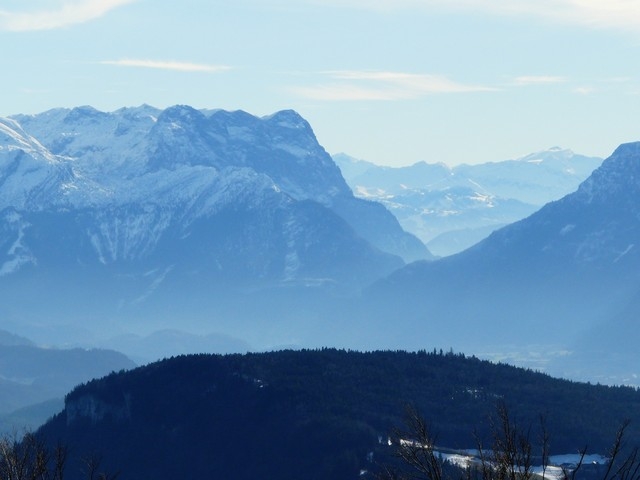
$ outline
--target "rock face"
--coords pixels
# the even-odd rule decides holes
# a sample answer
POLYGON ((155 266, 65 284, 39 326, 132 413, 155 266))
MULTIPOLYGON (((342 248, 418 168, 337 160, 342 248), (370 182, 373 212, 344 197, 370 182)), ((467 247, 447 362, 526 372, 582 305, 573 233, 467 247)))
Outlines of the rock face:
MULTIPOLYGON (((394 331, 385 337, 407 342, 413 337, 415 347, 421 342, 483 353, 498 352, 516 345, 522 354, 524 346, 539 345, 538 354, 549 351, 580 354, 584 358, 595 352, 594 330, 600 332, 599 344, 613 344, 606 339, 617 334, 615 326, 636 325, 632 307, 640 296, 640 143, 621 145, 575 192, 547 205, 529 217, 495 232, 485 240, 465 252, 429 264, 418 262, 405 267, 374 286, 367 297, 381 322, 391 313, 403 320, 394 324, 394 331)), ((637 328, 626 328, 626 340, 635 346, 639 340, 637 328)), ((607 352, 599 351, 606 359, 607 352)))
POLYGON ((9 435, 15 432, 36 427, 60 410, 65 395, 78 384, 109 373, 135 367, 135 363, 120 353, 108 350, 90 349, 62 349, 36 347, 30 340, 12 335, 5 331, 0 331, 0 418, 0 433, 9 435))
POLYGON ((65 403, 65 410, 67 423, 71 424, 80 419, 84 419, 89 420, 93 426, 107 418, 111 421, 123 421, 131 418, 131 400, 130 396, 123 395, 122 402, 118 403, 114 402, 108 403, 97 397, 89 394, 65 403))
POLYGON ((243 112, 199 111, 184 105, 162 110, 144 106, 107 113, 88 107, 52 110, 35 116, 20 115, 0 121, 0 281, 3 285, 2 309, 9 326, 53 317, 73 323, 83 317, 148 319, 150 314, 165 314, 168 303, 176 309, 200 304, 199 314, 206 315, 205 304, 233 303, 227 292, 317 286, 352 291, 402 266, 404 262, 431 256, 419 239, 403 231, 393 216, 380 205, 355 198, 331 158, 318 143, 309 124, 294 111, 283 111, 261 119, 243 112), (41 298, 40 307, 28 304, 32 296, 41 298))

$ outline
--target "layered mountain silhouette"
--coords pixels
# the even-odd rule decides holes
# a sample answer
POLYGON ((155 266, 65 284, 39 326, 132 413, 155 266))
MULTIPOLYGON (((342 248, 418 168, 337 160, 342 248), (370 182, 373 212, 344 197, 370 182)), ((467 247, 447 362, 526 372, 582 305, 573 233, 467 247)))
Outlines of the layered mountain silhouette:
POLYGON ((640 143, 622 144, 575 192, 546 205, 527 218, 499 230, 467 251, 434 262, 419 239, 403 231, 394 217, 382 205, 354 197, 331 158, 318 143, 308 123, 292 110, 258 118, 243 112, 201 111, 183 105, 161 110, 146 106, 107 113, 88 107, 55 110, 32 116, 20 115, 0 120, 0 314, 3 328, 42 342, 85 342, 118 347, 108 337, 125 339, 152 352, 153 331, 172 332, 161 337, 188 339, 184 331, 210 335, 202 343, 223 351, 284 346, 335 346, 351 348, 447 348, 505 358, 505 352, 531 352, 542 367, 561 369, 573 362, 573 371, 597 357, 603 366, 613 348, 619 353, 607 373, 638 359, 633 347, 617 348, 623 339, 630 345, 637 343, 635 323, 640 296, 640 182, 640 143))
POLYGON ((560 345, 565 354, 578 352, 582 358, 596 362, 615 356, 616 346, 610 339, 623 334, 626 345, 636 345, 639 338, 635 326, 640 284, 640 143, 628 143, 620 146, 575 192, 547 205, 527 218, 497 231, 485 240, 464 252, 430 264, 414 262, 374 285, 368 292, 367 306, 369 331, 384 332, 385 343, 394 337, 396 346, 449 345, 475 352, 518 346, 521 352, 527 346, 538 345, 543 350, 560 345), (385 326, 389 318, 395 318, 393 329, 385 326), (594 328, 601 348, 596 349, 594 328))
POLYGON ((34 429, 60 410, 65 394, 78 384, 109 373, 135 367, 135 363, 120 353, 108 350, 89 349, 69 349, 47 348, 34 345, 31 340, 0 330, 0 435, 10 435, 28 429, 34 429))

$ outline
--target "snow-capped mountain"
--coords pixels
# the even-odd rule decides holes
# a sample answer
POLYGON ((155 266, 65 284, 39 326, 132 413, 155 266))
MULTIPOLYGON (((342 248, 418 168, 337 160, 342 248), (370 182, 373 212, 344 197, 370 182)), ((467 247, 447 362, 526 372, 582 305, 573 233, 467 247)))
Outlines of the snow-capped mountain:
POLYGON ((420 162, 408 167, 382 167, 341 154, 333 157, 356 195, 381 202, 396 216, 403 227, 417 236, 436 254, 444 256, 459 252, 485 238, 494 230, 526 217, 545 204, 571 192, 603 161, 598 158, 577 155, 571 151, 555 147, 514 160, 450 167, 445 165, 420 162))
POLYGON ((333 160, 318 143, 309 124, 294 111, 283 111, 260 119, 244 112, 200 111, 184 105, 161 110, 144 106, 107 113, 88 107, 52 110, 38 115, 17 115, 0 122, 0 293, 5 321, 23 324, 27 321, 47 323, 46 317, 78 322, 80 317, 99 317, 103 323, 107 318, 148 318, 153 313, 169 322, 170 310, 198 309, 199 320, 212 313, 211 304, 232 305, 234 293, 277 287, 300 288, 311 285, 353 290, 417 258, 430 258, 429 252, 417 238, 403 231, 394 217, 380 205, 354 197, 333 160), (40 298, 38 305, 29 304, 29 298, 40 298))
MULTIPOLYGON (((381 324, 390 312, 404 321, 395 323, 394 334, 397 341, 420 343, 414 339, 476 353, 503 353, 515 346, 520 355, 529 348, 547 363, 552 360, 550 352, 576 355, 595 356, 594 343, 582 340, 597 329, 601 345, 618 329, 605 326, 636 325, 634 306, 640 296, 640 181, 640 142, 620 146, 575 192, 545 206, 529 217, 497 231, 475 246, 461 253, 429 264, 418 262, 405 267, 374 286, 366 296, 371 303, 369 325, 376 314, 381 324)), ((635 328, 625 328, 626 340, 635 345, 640 339, 635 328)), ((599 351, 606 360, 607 352, 599 351)))
POLYGON ((18 115, 14 117, 27 132, 39 139, 55 156, 67 158, 76 176, 75 182, 66 188, 80 190, 85 196, 71 201, 73 207, 138 204, 150 201, 169 206, 183 204, 190 218, 204 215, 224 205, 236 202, 238 197, 261 204, 260 192, 271 190, 287 201, 311 200, 333 210, 340 210, 348 223, 356 224, 357 233, 381 250, 403 257, 406 261, 429 257, 428 251, 413 237, 403 232, 385 211, 374 205, 354 198, 334 162, 318 143, 309 124, 294 111, 283 111, 260 119, 241 111, 199 111, 187 106, 175 106, 162 111, 146 106, 136 108, 126 108, 110 113, 100 112, 90 107, 54 110, 33 116, 18 115), (378 234, 375 230, 357 229, 360 217, 348 218, 349 209, 341 208, 345 204, 358 205, 360 215, 371 215, 388 224, 391 230, 378 234))

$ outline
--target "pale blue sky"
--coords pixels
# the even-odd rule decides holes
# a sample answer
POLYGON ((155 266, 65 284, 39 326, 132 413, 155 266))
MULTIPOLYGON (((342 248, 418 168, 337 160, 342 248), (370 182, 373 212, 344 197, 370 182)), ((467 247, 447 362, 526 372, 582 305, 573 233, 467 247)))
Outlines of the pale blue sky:
POLYGON ((640 140, 640 0, 180 0, 4 0, 0 2, 1 115, 41 112, 51 108, 90 105, 105 111, 146 103, 161 108, 175 104, 188 104, 198 108, 242 109, 259 116, 292 107, 310 122, 321 144, 331 153, 343 152, 381 164, 403 165, 422 160, 455 164, 503 160, 554 146, 568 147, 581 154, 607 156, 622 142, 640 140))

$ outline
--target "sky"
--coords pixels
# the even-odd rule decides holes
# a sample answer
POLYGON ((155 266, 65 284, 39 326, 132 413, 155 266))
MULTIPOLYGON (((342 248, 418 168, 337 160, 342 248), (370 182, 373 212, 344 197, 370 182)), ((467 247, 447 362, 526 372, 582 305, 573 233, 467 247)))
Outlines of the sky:
POLYGON ((422 161, 452 165, 503 160, 558 146, 586 155, 606 157, 621 143, 640 140, 640 2, 636 0, 226 0, 1 0, 0 5, 1 116, 38 113, 52 108, 90 105, 104 111, 147 104, 162 108, 181 103, 205 109, 245 110, 257 117, 292 108, 310 122, 319 142, 332 154, 341 152, 382 165, 400 166, 422 161))

